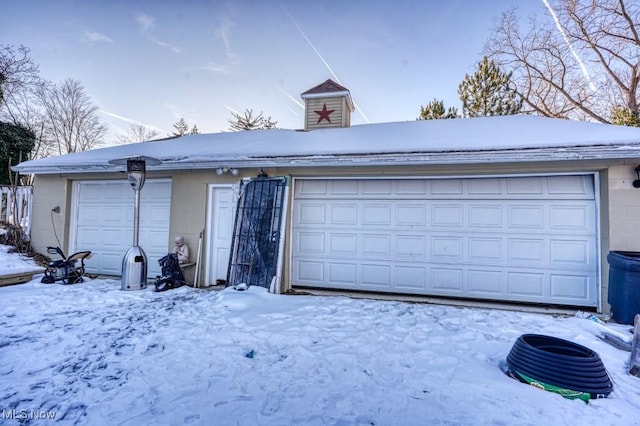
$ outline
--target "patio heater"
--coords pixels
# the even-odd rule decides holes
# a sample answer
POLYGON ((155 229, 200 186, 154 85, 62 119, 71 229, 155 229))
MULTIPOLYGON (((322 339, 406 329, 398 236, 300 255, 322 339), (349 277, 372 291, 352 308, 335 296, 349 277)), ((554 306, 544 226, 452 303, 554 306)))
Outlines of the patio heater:
POLYGON ((147 165, 154 166, 163 163, 159 160, 154 158, 142 156, 137 156, 118 159, 109 161, 110 164, 121 165, 126 165, 129 183, 134 191, 134 221, 133 246, 128 249, 123 258, 122 267, 121 290, 141 290, 146 288, 147 284, 147 258, 145 252, 139 245, 139 223, 140 193, 145 181, 147 165))

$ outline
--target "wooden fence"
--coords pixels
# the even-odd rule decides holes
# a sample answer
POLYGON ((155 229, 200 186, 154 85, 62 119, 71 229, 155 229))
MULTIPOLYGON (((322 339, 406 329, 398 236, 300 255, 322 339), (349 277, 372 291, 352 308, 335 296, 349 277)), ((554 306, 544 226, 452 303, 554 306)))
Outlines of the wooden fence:
POLYGON ((31 226, 32 201, 33 189, 31 186, 20 186, 16 187, 6 186, 0 186, 0 224, 9 225, 16 225, 21 227, 25 235, 29 235, 31 226))

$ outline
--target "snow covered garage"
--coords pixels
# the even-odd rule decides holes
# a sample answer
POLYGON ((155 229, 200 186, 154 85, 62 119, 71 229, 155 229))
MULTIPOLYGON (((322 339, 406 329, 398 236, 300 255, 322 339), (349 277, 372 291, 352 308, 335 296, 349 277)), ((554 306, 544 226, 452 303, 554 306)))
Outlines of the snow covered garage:
MULTIPOLYGON (((158 158, 164 163, 149 168, 148 179, 166 183, 157 218, 150 212, 148 230, 156 240, 142 243, 168 252, 174 235, 182 234, 194 250, 204 229, 203 281, 206 286, 226 277, 235 208, 241 181, 262 173, 289 178, 283 208, 282 248, 277 276, 278 289, 305 288, 377 292, 607 309, 607 254, 611 250, 640 251, 640 190, 633 187, 640 158, 640 129, 530 116, 513 116, 371 124, 348 127, 352 104, 348 91, 330 80, 302 94, 307 107, 304 131, 275 129, 263 131, 193 135, 171 140, 126 145, 21 163, 15 170, 35 174, 32 245, 40 251, 52 243, 51 208, 61 206, 61 212, 52 216, 66 249, 85 249, 89 243, 101 259, 116 259, 117 234, 107 229, 109 201, 101 195, 91 224, 83 222, 88 207, 75 188, 95 182, 100 186, 126 181, 121 171, 108 163, 111 159, 141 155, 158 158), (95 226, 88 235, 86 226, 95 226)), ((105 261, 90 266, 106 274, 105 261)), ((123 184, 122 192, 133 192, 123 184)), ((150 256, 149 265, 158 261, 150 256)))

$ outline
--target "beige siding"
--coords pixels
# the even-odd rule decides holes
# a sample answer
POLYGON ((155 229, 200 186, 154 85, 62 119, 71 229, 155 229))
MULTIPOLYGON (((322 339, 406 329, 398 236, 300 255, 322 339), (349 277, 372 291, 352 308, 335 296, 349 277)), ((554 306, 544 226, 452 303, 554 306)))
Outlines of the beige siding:
POLYGON ((344 127, 344 117, 345 113, 344 102, 345 97, 328 97, 324 98, 314 98, 306 100, 306 109, 305 130, 310 130, 324 128, 344 127), (321 111, 326 102, 326 110, 336 110, 330 114, 331 123, 329 123, 325 120, 318 124, 319 115, 313 111, 321 111))
POLYGON ((33 249, 37 252, 46 254, 46 250, 47 246, 56 246, 57 244, 52 224, 52 219, 63 250, 66 252, 68 248, 68 239, 70 206, 71 200, 71 187, 67 179, 56 176, 37 176, 34 182, 34 190, 32 214, 31 242, 33 249), (52 213, 52 209, 58 206, 60 207, 60 213, 52 213))
POLYGON ((614 166, 609 169, 609 206, 610 228, 610 244, 611 250, 630 251, 640 252, 640 189, 633 188, 633 181, 637 178, 634 169, 636 164, 630 165, 614 166))

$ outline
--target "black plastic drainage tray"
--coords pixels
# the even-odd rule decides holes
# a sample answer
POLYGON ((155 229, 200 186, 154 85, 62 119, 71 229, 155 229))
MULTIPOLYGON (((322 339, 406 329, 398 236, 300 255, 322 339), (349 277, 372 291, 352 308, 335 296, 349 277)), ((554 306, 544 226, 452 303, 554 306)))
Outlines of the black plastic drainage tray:
POLYGON ((507 374, 516 379, 542 389, 560 394, 568 399, 580 399, 586 402, 590 399, 605 398, 612 392, 613 386, 610 378, 598 354, 591 349, 563 339, 549 336, 533 334, 524 334, 517 339, 507 357, 506 361, 508 368, 507 374))

